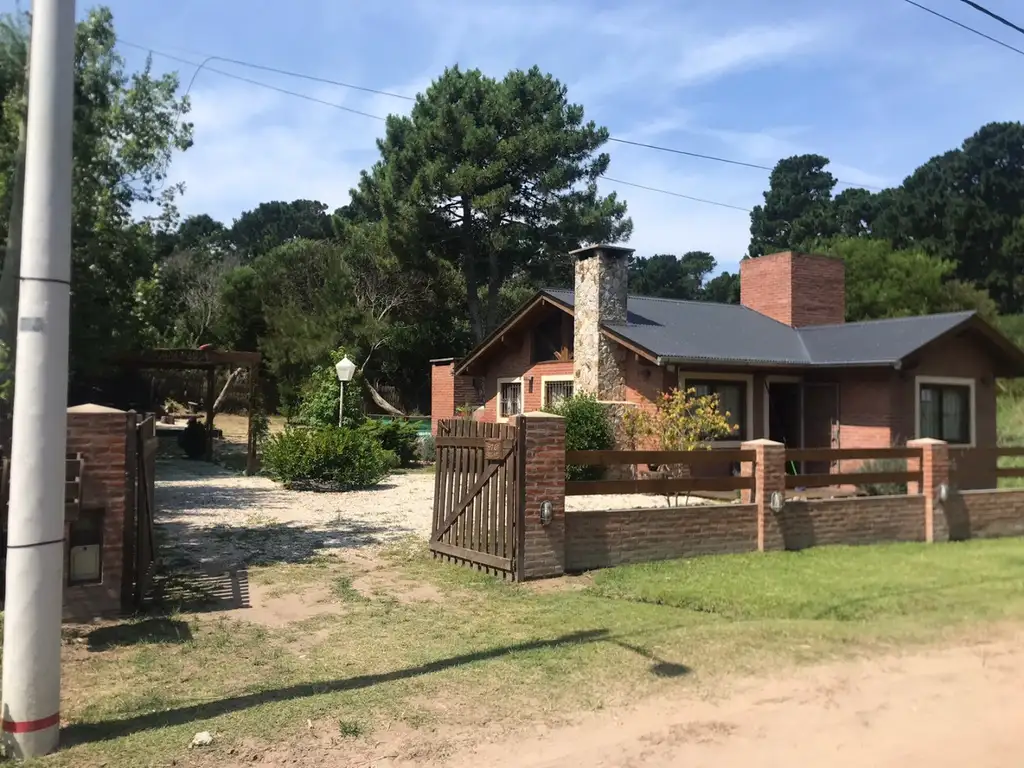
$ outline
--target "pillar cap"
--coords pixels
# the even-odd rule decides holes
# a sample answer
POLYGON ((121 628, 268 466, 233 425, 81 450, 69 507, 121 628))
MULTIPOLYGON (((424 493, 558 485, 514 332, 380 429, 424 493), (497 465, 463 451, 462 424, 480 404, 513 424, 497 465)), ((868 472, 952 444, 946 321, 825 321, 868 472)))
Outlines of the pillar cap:
POLYGON ((91 403, 74 406, 67 408, 67 414, 125 414, 128 412, 118 409, 91 403))
POLYGON ((533 411, 520 414, 518 415, 523 418, 529 418, 533 419, 542 418, 564 420, 564 417, 555 414, 542 411, 533 411))
POLYGON ((909 447, 928 446, 947 445, 949 444, 945 441, 933 438, 919 438, 908 441, 907 444, 909 447))
POLYGON ((752 447, 786 447, 783 443, 764 438, 756 439, 755 440, 743 441, 742 446, 743 448, 752 447))

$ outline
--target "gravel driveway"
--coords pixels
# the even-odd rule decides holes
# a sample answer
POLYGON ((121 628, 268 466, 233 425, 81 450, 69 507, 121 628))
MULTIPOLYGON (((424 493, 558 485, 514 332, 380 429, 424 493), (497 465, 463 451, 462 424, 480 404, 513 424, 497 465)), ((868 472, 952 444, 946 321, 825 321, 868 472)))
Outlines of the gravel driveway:
MULTIPOLYGON (((158 460, 156 475, 156 491, 158 535, 170 562, 182 565, 203 565, 214 563, 259 564, 306 561, 323 550, 352 548, 382 544, 409 536, 425 538, 430 534, 434 480, 433 474, 415 473, 393 475, 375 489, 345 492, 307 492, 286 490, 267 478, 242 476, 210 464, 176 459, 158 460)), ((666 506, 665 497, 636 495, 571 497, 566 501, 569 510, 623 509, 666 506)), ((692 498, 690 504, 705 502, 692 498)))

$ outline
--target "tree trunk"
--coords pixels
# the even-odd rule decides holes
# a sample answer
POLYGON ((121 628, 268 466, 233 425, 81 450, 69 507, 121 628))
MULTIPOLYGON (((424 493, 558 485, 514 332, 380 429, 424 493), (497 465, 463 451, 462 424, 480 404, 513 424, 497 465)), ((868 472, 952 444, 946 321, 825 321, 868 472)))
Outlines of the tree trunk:
POLYGON ((364 380, 366 385, 372 399, 377 405, 389 413, 396 416, 403 416, 407 415, 400 410, 386 401, 383 397, 369 382, 364 380))
MULTIPOLYGON (((25 166, 27 131, 27 103, 20 118, 17 153, 15 161, 12 196, 7 239, 3 267, 0 273, 0 344, 6 352, 5 364, 0 373, 0 391, 6 390, 5 395, 13 402, 17 338, 17 322, 19 302, 20 274, 25 176, 25 166)), ((27 88, 27 71, 26 67, 26 92, 27 88)))
POLYGON ((498 321, 498 305, 501 283, 499 253, 491 246, 488 255, 488 270, 487 301, 485 317, 485 333, 489 333, 493 329, 497 327, 498 321))
POLYGON ((462 255, 463 273, 466 281, 467 297, 467 306, 475 343, 482 342, 486 334, 483 319, 481 315, 478 291, 479 287, 477 275, 476 250, 475 243, 473 239, 473 228, 472 203, 468 198, 464 198, 462 216, 462 239, 463 251, 462 255))
POLYGON ((240 367, 235 369, 230 373, 224 386, 214 402, 213 409, 215 413, 219 411, 223 404, 223 402, 227 395, 230 387, 236 378, 241 374, 244 369, 240 367))

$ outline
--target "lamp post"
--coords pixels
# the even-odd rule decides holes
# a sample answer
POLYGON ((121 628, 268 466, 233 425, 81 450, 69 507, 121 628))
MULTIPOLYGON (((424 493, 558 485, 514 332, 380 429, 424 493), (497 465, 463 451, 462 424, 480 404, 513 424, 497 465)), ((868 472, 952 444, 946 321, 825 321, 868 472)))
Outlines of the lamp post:
POLYGON ((354 375, 356 368, 355 364, 345 356, 335 366, 336 372, 339 382, 339 387, 340 391, 339 398, 339 427, 343 425, 344 391, 345 383, 351 381, 354 375))

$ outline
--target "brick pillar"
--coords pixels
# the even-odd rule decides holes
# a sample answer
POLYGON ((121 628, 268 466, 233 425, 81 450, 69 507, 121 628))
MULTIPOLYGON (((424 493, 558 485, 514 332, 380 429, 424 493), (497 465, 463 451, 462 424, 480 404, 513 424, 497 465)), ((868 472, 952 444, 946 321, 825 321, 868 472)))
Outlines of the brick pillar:
POLYGON ((928 438, 908 441, 907 446, 913 448, 919 448, 923 451, 920 463, 922 478, 920 489, 925 501, 925 542, 934 542, 938 533, 938 540, 948 539, 948 525, 942 502, 937 498, 940 484, 949 488, 950 480, 950 465, 948 444, 944 441, 928 438))
POLYGON ((523 506, 520 522, 522 529, 519 535, 519 572, 524 580, 562 575, 565 570, 565 424, 563 418, 546 413, 534 412, 514 417, 513 423, 519 431, 520 462, 523 469, 521 495, 523 506), (541 506, 546 500, 552 503, 552 518, 549 524, 541 523, 541 506))
MULTIPOLYGON (((766 551, 766 539, 769 545, 767 549, 774 549, 773 541, 780 535, 772 512, 769 507, 772 493, 776 491, 785 492, 785 446, 781 443, 764 439, 743 442, 742 450, 754 450, 756 454, 753 468, 745 461, 742 468, 745 476, 753 472, 755 480, 752 502, 757 505, 757 535, 758 551, 766 551)), ((750 492, 745 490, 744 500, 749 502, 750 492)))

